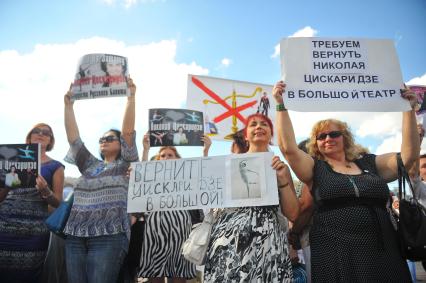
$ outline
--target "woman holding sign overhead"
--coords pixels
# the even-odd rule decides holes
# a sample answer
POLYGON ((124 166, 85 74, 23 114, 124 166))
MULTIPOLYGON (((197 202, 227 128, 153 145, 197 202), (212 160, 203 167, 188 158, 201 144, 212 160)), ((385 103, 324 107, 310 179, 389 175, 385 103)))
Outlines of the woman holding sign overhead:
MULTIPOLYGON (((289 115, 284 106, 283 96, 286 85, 281 81, 274 86, 273 95, 277 103, 276 125, 278 130, 280 148, 298 178, 312 189, 316 209, 313 216, 313 224, 310 234, 312 274, 312 282, 411 282, 407 265, 400 253, 396 232, 392 226, 386 205, 389 199, 389 190, 387 184, 397 178, 397 162, 395 152, 378 155, 363 153, 363 149, 354 143, 354 138, 346 123, 332 119, 319 121, 313 127, 308 145, 309 154, 297 148, 295 136, 289 115)), ((419 142, 414 109, 403 113, 401 156, 406 167, 410 168, 418 155, 419 142)), ((402 94, 414 106, 414 97, 405 89, 402 94)))
POLYGON ((139 160, 135 142, 135 97, 136 87, 130 77, 127 82, 131 94, 127 99, 121 131, 111 129, 102 135, 99 140, 100 160, 91 154, 85 146, 80 137, 71 99, 72 94, 69 90, 64 98, 65 108, 65 127, 70 148, 66 159, 77 166, 82 175, 78 180, 74 188, 74 201, 69 218, 64 231, 66 235, 66 259, 68 278, 70 283, 116 282, 123 261, 128 249, 130 230, 130 219, 127 213, 127 198, 128 180, 126 173, 130 163, 139 160))
MULTIPOLYGON (((143 237, 139 276, 146 278, 150 278, 150 282, 164 282, 164 277, 173 278, 173 282, 178 282, 185 283, 187 279, 191 279, 196 277, 196 266, 192 263, 186 260, 181 253, 181 246, 188 237, 191 231, 193 223, 190 212, 186 210, 177 210, 173 211, 156 211, 145 214, 145 229, 143 237)), ((162 146, 155 157, 155 160, 161 160, 180 159, 181 157, 175 147, 171 146, 162 146)), ((143 141, 143 150, 142 161, 147 161, 150 147, 149 135, 145 134, 143 141)), ((211 144, 210 138, 206 135, 201 138, 204 143, 204 156, 208 156, 208 151, 211 144)))
POLYGON ((39 282, 48 247, 50 234, 44 222, 48 215, 48 209, 57 207, 61 201, 64 181, 64 166, 58 161, 52 159, 45 153, 53 149, 55 142, 55 138, 51 127, 44 123, 38 123, 27 133, 25 144, 40 144, 41 175, 37 176, 28 173, 23 179, 19 188, 0 188, 0 282, 39 282), (27 187, 31 183, 33 187, 27 187), (34 188, 34 179, 36 184, 34 188))
MULTIPOLYGON (((253 207, 225 208, 218 216, 212 229, 211 236, 206 258, 204 282, 292 282, 292 269, 289 254, 287 238, 285 232, 278 219, 278 212, 279 206, 261 206, 253 207)), ((289 220, 294 221, 299 213, 299 207, 289 169, 276 155, 271 161, 271 165, 277 174, 277 188, 281 211, 289 220)), ((273 135, 273 126, 269 118, 261 114, 255 114, 248 117, 244 134, 248 144, 248 153, 267 152, 273 135)))

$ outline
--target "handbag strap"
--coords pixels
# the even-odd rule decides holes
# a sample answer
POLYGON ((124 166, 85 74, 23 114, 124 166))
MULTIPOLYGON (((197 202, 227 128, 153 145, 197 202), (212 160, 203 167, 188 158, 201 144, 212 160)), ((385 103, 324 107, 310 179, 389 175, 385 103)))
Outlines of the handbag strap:
POLYGON ((413 198, 415 198, 414 189, 407 171, 403 163, 400 153, 397 153, 396 158, 397 158, 398 172, 398 196, 400 200, 405 199, 406 195, 406 183, 408 183, 413 198))

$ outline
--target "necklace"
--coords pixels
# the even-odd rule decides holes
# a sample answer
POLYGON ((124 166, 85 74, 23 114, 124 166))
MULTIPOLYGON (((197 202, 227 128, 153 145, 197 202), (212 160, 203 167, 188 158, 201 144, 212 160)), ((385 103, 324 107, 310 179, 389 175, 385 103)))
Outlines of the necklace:
MULTIPOLYGON (((352 167, 350 163, 351 162, 348 162, 346 161, 344 166, 349 169, 353 168, 352 167)), ((335 168, 332 163, 327 160, 325 160, 330 166, 330 167, 334 169, 335 168)))

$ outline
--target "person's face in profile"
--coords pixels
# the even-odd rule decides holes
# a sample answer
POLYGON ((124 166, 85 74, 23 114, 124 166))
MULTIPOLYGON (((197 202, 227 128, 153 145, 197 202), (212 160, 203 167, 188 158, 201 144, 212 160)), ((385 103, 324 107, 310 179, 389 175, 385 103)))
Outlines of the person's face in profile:
POLYGON ((107 63, 106 67, 107 69, 108 74, 111 76, 119 76, 123 75, 123 66, 119 63, 107 63))

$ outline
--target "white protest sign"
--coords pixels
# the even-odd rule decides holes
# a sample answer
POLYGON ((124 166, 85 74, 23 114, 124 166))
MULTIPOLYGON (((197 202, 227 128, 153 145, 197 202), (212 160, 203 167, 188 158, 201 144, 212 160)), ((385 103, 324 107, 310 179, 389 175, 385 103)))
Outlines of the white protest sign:
POLYGON ((215 140, 232 140, 231 135, 245 127, 246 117, 257 112, 266 115, 273 121, 275 117, 275 102, 272 96, 272 85, 259 84, 247 82, 231 80, 202 76, 188 75, 187 102, 187 108, 204 112, 204 123, 205 133, 215 140))
POLYGON ((262 153, 244 154, 210 157, 205 157, 132 163, 132 169, 130 177, 128 192, 128 212, 142 212, 199 209, 252 206, 278 205, 279 201, 277 188, 276 173, 271 167, 272 153, 262 153))
POLYGON ((291 110, 308 112, 333 111, 372 111, 377 112, 406 111, 410 109, 409 103, 400 97, 400 90, 404 87, 399 63, 394 45, 391 40, 340 38, 336 39, 308 37, 298 38, 284 38, 280 43, 281 53, 281 68, 283 80, 287 85, 285 96, 285 106, 291 110))
POLYGON ((72 85, 72 100, 89 99, 105 97, 129 96, 130 92, 127 85, 128 69, 127 57, 109 54, 89 54, 82 57, 79 62, 76 72, 74 81, 72 85))

